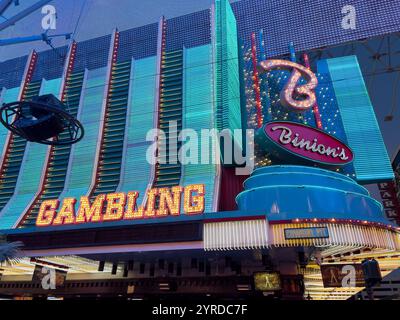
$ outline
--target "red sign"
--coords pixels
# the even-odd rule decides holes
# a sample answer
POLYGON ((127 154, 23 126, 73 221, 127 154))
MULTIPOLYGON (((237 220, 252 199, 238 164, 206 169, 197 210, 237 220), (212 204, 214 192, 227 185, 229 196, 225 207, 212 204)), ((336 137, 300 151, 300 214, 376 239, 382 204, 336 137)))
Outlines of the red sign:
POLYGON ((285 154, 294 155, 310 161, 328 165, 344 165, 350 163, 353 159, 353 154, 351 149, 345 144, 336 138, 320 130, 302 124, 285 121, 277 121, 268 123, 264 127, 264 131, 268 138, 277 146, 284 151, 282 155, 285 158, 285 154))

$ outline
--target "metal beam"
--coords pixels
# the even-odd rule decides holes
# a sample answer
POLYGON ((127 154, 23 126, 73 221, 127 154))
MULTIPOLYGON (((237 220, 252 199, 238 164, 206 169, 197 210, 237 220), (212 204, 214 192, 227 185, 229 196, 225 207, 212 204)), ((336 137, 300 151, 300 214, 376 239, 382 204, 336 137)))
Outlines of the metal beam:
POLYGON ((47 33, 41 33, 43 34, 24 37, 18 37, 7 39, 0 39, 0 47, 3 46, 29 42, 38 41, 43 41, 50 45, 51 45, 51 39, 58 37, 65 37, 66 40, 70 39, 71 33, 60 34, 52 35, 47 35, 47 33))
POLYGON ((12 17, 10 18, 6 21, 0 24, 0 31, 1 31, 14 24, 20 20, 24 18, 33 12, 50 2, 52 0, 41 0, 12 17))
POLYGON ((22 37, 18 37, 10 39, 0 39, 0 47, 3 46, 21 43, 31 42, 34 41, 43 40, 43 39, 42 35, 38 35, 36 36, 22 37))
POLYGON ((0 2, 0 17, 4 12, 11 4, 14 0, 4 0, 0 2))

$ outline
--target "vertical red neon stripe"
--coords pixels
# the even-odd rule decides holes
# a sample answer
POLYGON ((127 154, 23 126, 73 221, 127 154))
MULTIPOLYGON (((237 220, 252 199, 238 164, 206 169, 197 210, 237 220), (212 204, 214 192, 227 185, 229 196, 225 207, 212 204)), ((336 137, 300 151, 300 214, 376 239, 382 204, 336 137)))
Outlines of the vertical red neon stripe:
MULTIPOLYGON (((319 109, 317 102, 316 102, 313 107, 313 111, 316 124, 318 129, 322 129, 323 128, 320 114, 319 109)), ((308 54, 306 53, 303 54, 304 65, 309 69, 311 69, 308 54)))
MULTIPOLYGON (((162 18, 161 41, 160 52, 158 53, 160 56, 159 72, 158 95, 158 114, 156 115, 157 119, 157 127, 159 130, 160 126, 160 112, 162 100, 162 84, 163 66, 164 66, 163 62, 165 57, 166 47, 166 36, 167 24, 166 20, 163 16, 162 18)), ((154 185, 158 178, 159 158, 159 150, 161 146, 160 141, 160 137, 158 136, 156 141, 157 143, 156 155, 157 161, 155 167, 154 176, 153 180, 152 185, 154 185)))
POLYGON ((76 51, 77 47, 77 44, 74 40, 71 45, 71 48, 69 58, 65 75, 65 79, 62 90, 60 99, 62 102, 66 102, 64 100, 67 87, 67 80, 71 75, 73 71, 74 64, 76 51))
MULTIPOLYGON (((23 79, 21 84, 22 88, 18 100, 24 100, 26 92, 28 85, 31 81, 36 65, 37 60, 39 55, 33 50, 31 54, 29 55, 26 68, 26 72, 23 79)), ((9 155, 10 157, 11 146, 14 142, 15 136, 12 132, 9 132, 6 139, 4 157, 0 158, 0 181, 3 182, 2 180, 5 174, 6 166, 10 160, 9 155)))
POLYGON ((255 95, 256 105, 257 123, 257 127, 259 128, 261 127, 263 122, 262 117, 262 108, 260 91, 259 80, 258 72, 257 67, 257 59, 256 42, 256 38, 255 33, 252 33, 251 38, 251 51, 252 55, 253 75, 253 83, 255 95))

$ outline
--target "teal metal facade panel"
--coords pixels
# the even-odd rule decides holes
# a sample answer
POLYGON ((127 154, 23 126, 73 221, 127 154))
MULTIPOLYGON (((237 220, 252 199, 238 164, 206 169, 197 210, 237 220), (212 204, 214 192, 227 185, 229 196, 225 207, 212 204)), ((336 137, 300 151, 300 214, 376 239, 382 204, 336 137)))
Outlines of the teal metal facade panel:
POLYGON ((130 92, 128 104, 126 130, 125 132, 124 151, 122 163, 120 184, 117 190, 122 192, 137 191, 139 192, 138 204, 141 204, 149 183, 152 167, 146 158, 146 152, 152 141, 146 141, 146 136, 149 130, 153 128, 155 115, 154 111, 156 86, 157 60, 156 56, 133 61, 131 76, 130 92))
POLYGON ((87 71, 88 73, 86 82, 82 91, 82 104, 80 112, 78 112, 78 119, 85 128, 85 135, 81 141, 72 147, 70 158, 69 170, 64 190, 60 197, 60 202, 66 197, 73 197, 78 200, 88 193, 92 180, 93 172, 95 164, 96 150, 99 138, 99 127, 103 120, 101 119, 104 94, 104 89, 106 82, 106 77, 107 67, 87 71))
POLYGON ((239 73, 238 40, 236 20, 228 0, 215 0, 214 39, 213 40, 215 59, 215 98, 217 106, 217 126, 219 130, 228 129, 232 130, 241 128, 241 107, 240 90, 239 73))
POLYGON ((375 114, 360 68, 356 55, 337 58, 324 60, 318 62, 318 71, 323 72, 328 71, 331 77, 347 140, 355 155, 353 163, 357 181, 362 184, 375 183, 381 181, 393 180, 394 176, 390 161, 375 114))
MULTIPOLYGON (((12 228, 18 220, 21 215, 34 198, 40 185, 45 162, 44 160, 49 149, 48 145, 30 142, 28 142, 26 148, 17 183, 13 196, 9 201, 0 214, 0 229, 5 229, 12 228)), ((40 94, 53 94, 57 96, 59 92, 61 83, 61 79, 59 78, 48 81, 44 80, 43 81, 41 88, 40 94)))
MULTIPOLYGON (((0 106, 4 103, 10 103, 18 100, 19 90, 20 92, 20 87, 14 87, 16 88, 9 89, 5 89, 0 97, 0 106)), ((0 125, 0 151, 3 158, 4 147, 9 132, 7 128, 1 124, 0 125)), ((1 90, 0 88, 0 92, 1 94, 1 90)))
MULTIPOLYGON (((184 90, 183 129, 193 129, 200 139, 202 129, 211 129, 215 128, 214 106, 212 99, 212 67, 209 61, 211 57, 211 45, 205 45, 185 50, 184 63, 184 90)), ((193 160, 197 160, 198 164, 194 163, 188 163, 183 166, 183 170, 182 179, 180 185, 184 186, 192 184, 204 184, 205 188, 205 212, 209 212, 213 211, 213 205, 216 200, 216 196, 214 192, 216 181, 217 169, 217 164, 212 160, 216 157, 214 148, 209 148, 209 158, 202 162, 203 153, 201 147, 207 142, 203 139, 196 145, 197 149, 193 160)), ((191 142, 185 140, 184 145, 191 142)), ((192 150, 191 150, 188 154, 192 157, 192 150)), ((211 147, 210 139, 209 143, 211 147)))

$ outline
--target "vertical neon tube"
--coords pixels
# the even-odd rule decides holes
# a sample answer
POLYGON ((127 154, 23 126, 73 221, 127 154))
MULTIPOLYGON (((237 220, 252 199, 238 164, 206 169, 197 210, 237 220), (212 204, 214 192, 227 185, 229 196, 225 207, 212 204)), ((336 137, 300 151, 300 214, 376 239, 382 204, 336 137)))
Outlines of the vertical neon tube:
MULTIPOLYGON (((313 112, 316 124, 318 129, 322 129, 323 128, 320 114, 317 102, 316 102, 312 108, 313 108, 313 112)), ((304 65, 309 69, 311 69, 308 54, 306 53, 303 54, 304 65)))
POLYGON ((256 42, 256 38, 255 33, 252 33, 251 38, 251 51, 252 55, 253 75, 253 83, 255 95, 256 104, 257 126, 259 129, 262 125, 262 108, 260 91, 259 80, 258 72, 257 67, 257 59, 256 42))
MULTIPOLYGON (((260 92, 264 93, 265 92, 266 94, 264 98, 264 102, 262 98, 261 99, 262 110, 264 114, 264 118, 263 121, 267 121, 267 122, 271 120, 271 106, 270 99, 268 93, 268 87, 269 87, 267 75, 260 74, 259 77, 261 79, 260 92)), ((259 61, 266 61, 267 59, 265 46, 263 29, 262 28, 259 32, 259 50, 260 52, 259 57, 259 61)))
POLYGON ((262 61, 266 60, 266 53, 264 40, 263 35, 263 30, 262 28, 259 32, 259 38, 260 54, 260 60, 262 61))
POLYGON ((290 59, 292 62, 296 62, 296 55, 295 51, 294 44, 292 41, 289 43, 289 47, 290 59))

